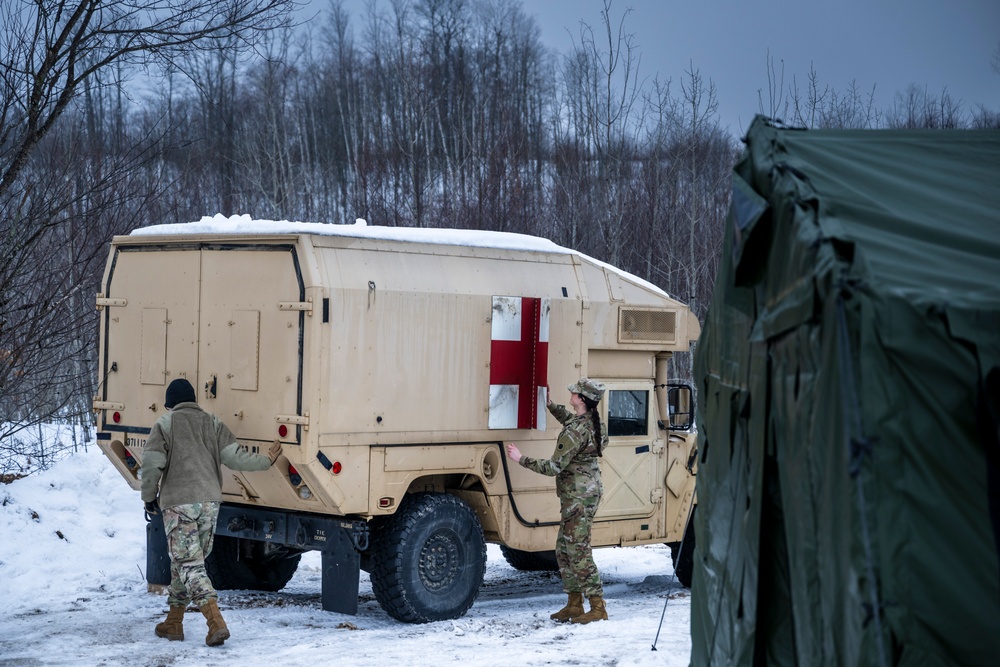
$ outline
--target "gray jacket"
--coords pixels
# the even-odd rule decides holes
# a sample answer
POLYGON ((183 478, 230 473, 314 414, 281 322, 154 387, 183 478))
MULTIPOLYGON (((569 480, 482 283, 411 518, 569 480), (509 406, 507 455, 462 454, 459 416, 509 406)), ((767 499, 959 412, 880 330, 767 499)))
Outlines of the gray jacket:
POLYGON ((260 471, 268 469, 271 464, 269 457, 263 454, 253 454, 242 448, 226 425, 215 416, 204 411, 195 402, 183 402, 158 419, 152 428, 144 446, 142 461, 141 497, 144 502, 153 501, 159 493, 161 507, 221 500, 222 464, 233 470, 260 471))

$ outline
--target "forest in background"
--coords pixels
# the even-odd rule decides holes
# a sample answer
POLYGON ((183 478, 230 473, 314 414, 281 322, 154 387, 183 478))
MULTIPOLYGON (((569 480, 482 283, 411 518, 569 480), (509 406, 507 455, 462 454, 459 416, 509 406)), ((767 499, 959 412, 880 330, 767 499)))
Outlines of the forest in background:
MULTIPOLYGON (((346 223, 362 218, 374 225, 481 229, 538 235, 627 270, 690 304, 702 320, 711 298, 728 204, 732 166, 741 154, 740 140, 720 128, 714 87, 692 64, 680 82, 638 77, 639 54, 628 25, 643 18, 608 0, 596 23, 582 26, 569 53, 555 53, 540 42, 538 26, 518 0, 390 0, 354 17, 336 0, 306 24, 293 23, 294 0, 139 0, 128 4, 97 0, 17 0, 0 6, 0 88, 0 219, 4 229, 0 275, 0 473, 20 473, 46 466, 60 448, 37 449, 37 425, 59 419, 88 424, 97 383, 97 319, 94 307, 110 238, 147 225, 198 220, 204 215, 251 214, 254 218, 346 223)), ((1000 127, 1000 112, 963 109, 944 93, 936 98, 916 87, 900 93, 891 109, 877 109, 862 91, 825 88, 814 72, 802 90, 770 68, 764 113, 804 127, 931 127, 935 128, 1000 127)), ((687 360, 675 371, 687 375, 687 360)))

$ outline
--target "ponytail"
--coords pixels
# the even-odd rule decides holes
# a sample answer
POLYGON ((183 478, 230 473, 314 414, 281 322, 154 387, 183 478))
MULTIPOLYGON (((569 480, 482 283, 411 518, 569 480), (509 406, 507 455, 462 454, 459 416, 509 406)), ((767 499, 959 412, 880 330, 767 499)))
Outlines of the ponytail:
POLYGON ((600 417, 597 409, 598 401, 595 401, 585 396, 580 395, 591 416, 592 427, 595 439, 595 443, 599 457, 603 457, 603 435, 600 417))

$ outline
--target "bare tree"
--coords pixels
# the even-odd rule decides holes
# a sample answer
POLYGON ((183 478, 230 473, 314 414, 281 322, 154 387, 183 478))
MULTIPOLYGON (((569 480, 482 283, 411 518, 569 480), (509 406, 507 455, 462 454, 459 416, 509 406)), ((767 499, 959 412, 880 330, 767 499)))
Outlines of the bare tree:
POLYGON ((770 118, 781 118, 790 113, 790 103, 786 98, 786 92, 784 80, 784 60, 780 61, 780 69, 776 70, 773 58, 768 48, 766 59, 766 70, 768 86, 766 103, 762 91, 758 88, 758 105, 760 113, 770 118))
POLYGON ((0 458, 13 447, 39 446, 38 454, 28 459, 18 457, 21 466, 45 466, 57 452, 28 436, 38 432, 33 427, 44 421, 81 421, 88 414, 95 376, 96 322, 93 315, 93 298, 106 254, 106 243, 111 234, 123 233, 139 224, 138 214, 158 191, 140 178, 132 178, 157 149, 137 140, 132 149, 113 154, 108 128, 118 124, 114 118, 91 122, 89 115, 103 104, 96 101, 89 110, 71 110, 65 117, 75 122, 60 123, 44 138, 16 181, 24 196, 0 199, 5 237, 9 244, 3 251, 8 261, 0 269, 0 458))
POLYGON ((671 81, 661 82, 658 78, 654 78, 651 91, 647 92, 644 103, 648 111, 649 124, 646 141, 646 154, 642 171, 643 196, 636 208, 635 219, 640 237, 647 239, 647 243, 634 245, 633 252, 642 257, 635 257, 636 273, 651 282, 663 285, 673 285, 673 273, 676 263, 671 261, 671 254, 668 249, 673 249, 675 240, 673 226, 667 223, 676 207, 677 189, 671 186, 677 179, 677 171, 682 165, 670 157, 670 145, 681 132, 682 111, 680 102, 670 92, 671 81))
POLYGON ((721 236, 727 208, 732 165, 736 158, 736 152, 718 127, 718 106, 714 84, 705 81, 692 62, 682 83, 682 98, 680 124, 682 131, 674 145, 675 158, 678 162, 681 181, 677 186, 685 196, 680 211, 687 254, 681 273, 682 280, 675 282, 675 288, 699 315, 705 315, 716 271, 718 255, 721 249, 721 236))
POLYGON ((37 145, 85 85, 114 65, 136 66, 168 61, 180 54, 235 36, 250 45, 260 32, 270 30, 283 21, 287 11, 296 5, 294 0, 138 0, 126 3, 112 0, 10 0, 0 8, 0 93, 0 148, 3 152, 0 170, 0 196, 7 192, 37 145))
POLYGON ((810 66, 805 89, 800 89, 797 77, 793 76, 786 88, 785 81, 784 61, 781 62, 780 70, 776 70, 774 61, 768 53, 767 69, 768 87, 766 104, 762 92, 758 91, 759 111, 766 116, 784 121, 790 125, 811 128, 870 129, 879 128, 883 116, 876 106, 875 87, 863 94, 857 81, 852 81, 846 93, 840 93, 828 85, 822 84, 814 67, 810 66))
POLYGON ((571 105, 578 109, 574 114, 581 122, 575 129, 582 134, 585 149, 591 159, 584 163, 593 170, 589 178, 599 200, 599 215, 594 219, 603 246, 598 254, 604 255, 611 264, 620 265, 627 238, 626 203, 639 156, 638 137, 644 122, 638 77, 640 58, 633 34, 627 31, 625 21, 632 10, 626 10, 616 22, 612 17, 612 1, 603 2, 601 32, 597 35, 591 26, 582 23, 579 46, 570 62, 567 83, 578 88, 568 90, 571 105))
MULTIPOLYGON (((976 110, 973 114, 971 122, 971 127, 978 129, 1000 129, 1000 110, 991 110, 983 105, 978 105, 976 110)), ((992 69, 1000 76, 1000 45, 999 43, 994 53, 991 63, 992 69)))
POLYGON ((976 110, 973 114, 970 123, 971 129, 1000 129, 1000 111, 991 110, 983 105, 978 105, 976 110))
POLYGON ((466 210, 467 226, 517 232, 531 231, 541 212, 541 198, 538 189, 542 178, 539 167, 545 149, 544 104, 536 94, 545 87, 542 81, 544 63, 537 29, 518 4, 509 0, 495 0, 481 9, 479 15, 481 28, 471 43, 474 65, 468 72, 468 89, 467 115, 458 117, 457 130, 468 126, 470 140, 464 153, 468 158, 462 161, 468 173, 465 182, 473 184, 467 200, 475 203, 466 210))
POLYGON ((966 126, 962 116, 961 103, 953 99, 946 89, 937 97, 933 96, 924 88, 911 84, 905 92, 897 94, 894 105, 887 113, 887 126, 896 129, 956 129, 966 126))
POLYGON ((122 82, 127 73, 140 67, 169 63, 183 55, 221 41, 237 39, 244 47, 252 46, 260 34, 281 24, 295 0, 8 0, 0 4, 0 236, 0 425, 0 444, 41 421, 85 415, 93 384, 94 320, 87 303, 95 291, 108 235, 135 226, 139 203, 157 188, 132 177, 156 149, 159 142, 128 131, 122 82))
POLYGON ((321 98, 313 105, 303 105, 306 109, 315 107, 322 115, 316 118, 311 114, 302 122, 310 131, 304 143, 315 148, 314 160, 326 185, 322 190, 333 190, 332 196, 323 195, 323 200, 336 202, 336 207, 326 207, 326 212, 339 211, 343 220, 349 220, 353 217, 369 217, 366 182, 361 155, 362 139, 371 120, 370 114, 361 113, 361 100, 364 76, 363 65, 349 28, 349 16, 338 1, 331 7, 329 23, 325 34, 326 56, 319 60, 325 66, 317 77, 321 98))

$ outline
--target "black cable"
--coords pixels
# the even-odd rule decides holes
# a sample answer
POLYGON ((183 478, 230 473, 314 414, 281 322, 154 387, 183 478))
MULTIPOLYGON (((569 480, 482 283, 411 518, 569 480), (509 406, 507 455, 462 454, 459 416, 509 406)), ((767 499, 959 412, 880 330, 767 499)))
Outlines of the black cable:
MULTIPOLYGON (((657 651, 656 646, 662 628, 662 624, 665 617, 665 613, 676 578, 676 565, 671 576, 670 583, 667 590, 666 597, 656 635, 650 651, 657 651)), ((693 505, 687 521, 680 545, 677 552, 677 563, 679 563, 684 552, 684 546, 687 535, 687 527, 693 517, 693 505)))

